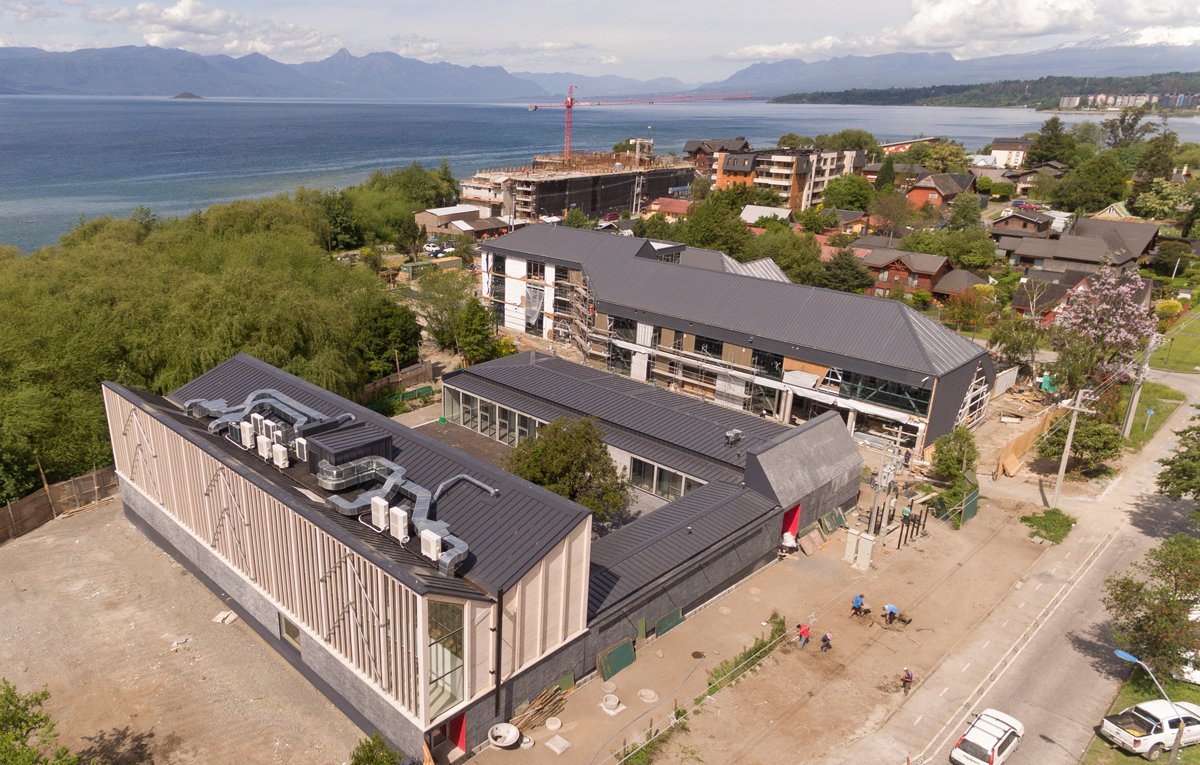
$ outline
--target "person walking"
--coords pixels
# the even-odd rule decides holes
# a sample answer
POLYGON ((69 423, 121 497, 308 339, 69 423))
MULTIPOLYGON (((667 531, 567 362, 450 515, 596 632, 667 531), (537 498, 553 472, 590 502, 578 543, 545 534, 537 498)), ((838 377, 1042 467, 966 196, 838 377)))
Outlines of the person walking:
POLYGON ((904 667, 903 672, 900 679, 904 695, 908 695, 910 687, 913 682, 914 678, 913 674, 908 667, 904 667))
POLYGON ((821 652, 826 653, 832 648, 832 633, 826 632, 821 639, 821 652))
POLYGON ((857 594, 852 602, 852 609, 851 616, 863 616, 864 594, 857 594))
POLYGON ((804 649, 808 643, 811 635, 810 629, 808 624, 797 624, 796 627, 799 637, 799 649, 804 649))

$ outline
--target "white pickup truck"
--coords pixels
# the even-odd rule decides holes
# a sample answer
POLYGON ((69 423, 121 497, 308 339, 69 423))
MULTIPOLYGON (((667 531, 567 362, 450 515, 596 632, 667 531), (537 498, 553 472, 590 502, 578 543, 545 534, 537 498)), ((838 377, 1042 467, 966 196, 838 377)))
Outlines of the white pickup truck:
POLYGON ((1123 750, 1142 755, 1149 760, 1157 760, 1164 751, 1169 751, 1174 744, 1179 724, 1184 726, 1183 745, 1188 746, 1200 742, 1200 706, 1186 702, 1171 702, 1161 699, 1141 703, 1103 719, 1099 732, 1102 737, 1123 750))

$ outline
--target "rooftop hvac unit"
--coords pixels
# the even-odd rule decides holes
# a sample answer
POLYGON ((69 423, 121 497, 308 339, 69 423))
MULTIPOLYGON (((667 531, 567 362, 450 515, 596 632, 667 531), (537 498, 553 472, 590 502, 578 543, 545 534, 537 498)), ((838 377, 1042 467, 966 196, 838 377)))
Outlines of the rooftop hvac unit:
POLYGON ((390 530, 392 537, 402 544, 409 541, 408 525, 409 519, 408 512, 400 507, 391 507, 389 513, 390 530))
POLYGON ((281 425, 277 425, 274 431, 273 437, 272 439, 275 444, 286 446, 287 435, 285 426, 281 425))
POLYGON ((388 500, 383 497, 377 496, 371 498, 370 506, 371 522, 372 526, 381 531, 386 531, 389 526, 389 507, 388 500))
POLYGON ((420 534, 422 555, 433 561, 437 561, 441 555, 442 549, 442 536, 435 531, 428 529, 423 529, 420 534))
POLYGON ((263 434, 263 426, 265 418, 260 413, 251 413, 250 419, 255 434, 259 435, 263 434))
POLYGON ((726 446, 731 446, 741 441, 742 435, 742 431, 738 429, 731 429, 725 433, 726 446))
POLYGON ((271 446, 273 445, 270 439, 263 435, 259 435, 256 437, 257 445, 257 449, 258 455, 263 459, 268 461, 271 457, 271 446))
POLYGON ((247 449, 251 449, 255 447, 255 442, 256 436, 253 423, 246 421, 242 421, 237 424, 240 430, 240 440, 243 447, 247 449))
POLYGON ((306 462, 308 461, 307 447, 307 440, 302 437, 297 437, 294 442, 294 446, 295 454, 298 460, 306 462))
POLYGON ((273 464, 280 469, 286 469, 289 465, 289 454, 286 446, 279 444, 272 444, 270 447, 273 464))
POLYGON ((262 424, 262 434, 268 438, 273 442, 275 442, 277 433, 279 428, 279 425, 273 421, 269 420, 264 420, 262 424))

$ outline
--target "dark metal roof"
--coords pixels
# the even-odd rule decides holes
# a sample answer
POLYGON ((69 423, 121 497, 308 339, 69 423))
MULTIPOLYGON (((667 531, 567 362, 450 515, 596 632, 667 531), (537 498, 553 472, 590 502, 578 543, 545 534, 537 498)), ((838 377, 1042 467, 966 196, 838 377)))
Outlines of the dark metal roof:
POLYGON ((948 264, 949 260, 945 256, 883 248, 878 248, 870 251, 863 259, 863 264, 870 268, 881 269, 898 260, 902 261, 912 272, 920 274, 935 274, 948 264))
POLYGON ((600 311, 712 337, 742 345, 910 384, 932 386, 932 379, 976 361, 987 351, 900 302, 665 263, 635 256, 644 247, 651 247, 649 240, 609 236, 601 233, 555 226, 533 225, 482 244, 482 248, 516 257, 541 259, 583 269, 600 311))
POLYGON ((822 487, 829 487, 839 503, 857 494, 864 461, 842 419, 834 412, 828 411, 799 427, 789 429, 770 441, 753 445, 747 451, 746 486, 769 498, 782 507, 791 507, 822 487))
POLYGON ((945 274, 937 283, 932 290, 933 294, 949 295, 958 294, 978 284, 986 284, 987 280, 966 269, 954 269, 945 274))
POLYGON ((706 484, 671 503, 593 542, 589 586, 588 619, 614 608, 627 598, 638 594, 647 586, 665 576, 695 563, 712 549, 733 545, 740 535, 754 528, 755 521, 762 520, 780 508, 777 504, 757 493, 730 483, 721 482, 706 484))
POLYGON ((614 446, 707 481, 740 480, 747 450, 792 430, 783 424, 557 358, 529 352, 445 374, 443 383, 548 421, 562 416, 595 418, 607 441, 614 446), (742 430, 742 440, 730 446, 725 443, 725 433, 732 429, 742 430))
POLYGON ((1122 266, 1136 259, 1138 254, 1130 251, 1121 240, 1110 232, 1109 237, 1112 242, 1098 236, 1064 235, 1057 239, 1023 238, 1014 250, 1015 254, 1023 258, 1064 260, 1099 265, 1107 261, 1117 266, 1122 266))
POLYGON ((1079 236, 1088 236, 1099 237, 1113 245, 1118 241, 1135 258, 1147 253, 1152 246, 1160 228, 1158 224, 1152 223, 1124 221, 1116 221, 1088 218, 1077 218, 1070 233, 1079 236))
MULTIPOLYGON (((436 519, 448 522, 451 533, 468 543, 470 554, 459 574, 487 593, 495 595, 499 589, 511 587, 590 514, 585 508, 485 463, 341 397, 247 355, 241 353, 169 394, 166 399, 178 406, 193 398, 224 398, 231 403, 242 401, 250 392, 265 388, 275 389, 329 416, 346 412, 392 434, 396 453, 394 461, 406 469, 408 478, 432 491, 442 481, 464 472, 501 491, 495 498, 464 482, 448 489, 435 507, 436 519)), ((298 511, 337 519, 338 514, 317 503, 302 499, 268 470, 268 492, 298 511)), ((401 568, 399 576, 417 591, 426 591, 441 576, 430 563, 429 571, 419 576, 401 568)), ((339 535, 339 539, 365 554, 367 549, 358 535, 339 535)), ((383 549, 403 558, 403 548, 385 539, 383 549)), ((218 444, 225 440, 205 434, 203 439, 218 444)), ((238 471, 246 474, 244 463, 238 471)))

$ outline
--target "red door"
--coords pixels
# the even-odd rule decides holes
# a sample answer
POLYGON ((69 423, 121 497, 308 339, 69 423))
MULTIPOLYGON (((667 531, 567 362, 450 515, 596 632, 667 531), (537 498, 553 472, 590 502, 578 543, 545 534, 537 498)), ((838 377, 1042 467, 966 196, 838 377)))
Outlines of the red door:
POLYGON ((782 533, 791 533, 794 537, 798 530, 798 525, 801 507, 798 504, 786 511, 783 517, 782 533))
POLYGON ((446 730, 447 738, 455 744, 460 751, 467 752, 467 732, 465 712, 446 722, 446 730))

